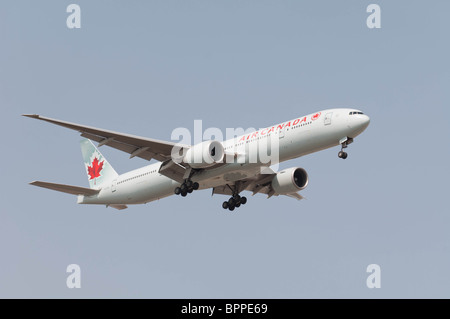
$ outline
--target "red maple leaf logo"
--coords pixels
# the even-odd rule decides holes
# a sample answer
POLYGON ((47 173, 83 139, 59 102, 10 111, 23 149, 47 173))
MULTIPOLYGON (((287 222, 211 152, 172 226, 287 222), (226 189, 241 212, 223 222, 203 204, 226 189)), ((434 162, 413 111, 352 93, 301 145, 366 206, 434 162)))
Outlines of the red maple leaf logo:
POLYGON ((100 162, 100 164, 97 158, 98 157, 95 157, 91 165, 93 166, 88 166, 88 173, 90 176, 89 180, 90 179, 91 180, 95 178, 100 177, 100 172, 103 168, 104 161, 100 162))
POLYGON ((322 112, 319 112, 315 114, 311 117, 312 120, 316 120, 320 117, 321 113, 322 112))

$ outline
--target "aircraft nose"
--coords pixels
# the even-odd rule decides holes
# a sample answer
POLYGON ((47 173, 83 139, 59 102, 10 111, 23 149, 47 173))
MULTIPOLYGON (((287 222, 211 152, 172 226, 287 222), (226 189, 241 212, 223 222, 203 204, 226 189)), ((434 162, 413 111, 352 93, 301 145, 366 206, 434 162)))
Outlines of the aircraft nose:
POLYGON ((349 128, 351 128, 352 132, 355 136, 360 134, 361 133, 367 128, 370 123, 370 117, 364 114, 355 114, 350 116, 349 120, 349 128))
POLYGON ((359 120, 360 122, 361 129, 364 130, 367 128, 370 123, 370 119, 368 115, 363 114, 359 120))

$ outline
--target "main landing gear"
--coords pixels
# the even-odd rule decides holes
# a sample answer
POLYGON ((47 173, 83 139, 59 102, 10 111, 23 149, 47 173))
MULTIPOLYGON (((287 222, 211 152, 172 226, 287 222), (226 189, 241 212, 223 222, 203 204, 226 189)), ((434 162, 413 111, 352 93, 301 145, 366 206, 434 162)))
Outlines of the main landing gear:
POLYGON ((233 193, 233 195, 228 201, 224 201, 222 205, 223 208, 232 211, 236 208, 246 204, 247 202, 247 198, 244 196, 241 197, 238 192, 238 187, 239 186, 235 185, 234 190, 228 185, 227 185, 233 193))
POLYGON ((224 201, 222 205, 223 208, 232 211, 236 208, 246 204, 247 202, 247 198, 244 196, 241 197, 239 194, 232 196, 228 201, 224 201))
POLYGON ((192 193, 194 190, 198 190, 199 186, 199 183, 195 182, 192 182, 192 181, 188 179, 189 180, 185 180, 180 186, 175 188, 174 192, 176 195, 180 195, 184 197, 187 196, 188 193, 192 193))
POLYGON ((348 147, 348 145, 352 143, 353 142, 353 138, 346 138, 340 143, 341 145, 341 151, 339 151, 338 156, 339 158, 346 159, 348 156, 347 152, 344 151, 344 149, 348 147))

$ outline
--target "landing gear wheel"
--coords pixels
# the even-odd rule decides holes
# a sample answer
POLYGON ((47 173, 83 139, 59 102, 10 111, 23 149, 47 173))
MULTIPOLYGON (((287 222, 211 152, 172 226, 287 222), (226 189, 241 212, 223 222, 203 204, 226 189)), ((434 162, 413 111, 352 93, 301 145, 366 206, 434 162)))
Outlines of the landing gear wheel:
POLYGON ((174 193, 177 195, 181 194, 184 197, 188 194, 192 193, 193 191, 198 189, 199 187, 199 183, 195 182, 193 182, 190 180, 185 180, 179 187, 175 188, 174 193))
POLYGON ((341 150, 338 154, 338 157, 344 159, 345 159, 349 156, 348 155, 346 152, 342 151, 341 150))
POLYGON ((228 201, 223 202, 222 206, 224 209, 228 209, 227 208, 231 211, 232 211, 236 208, 240 207, 241 205, 245 205, 247 202, 247 198, 243 196, 243 197, 240 196, 235 194, 231 197, 230 197, 228 201))
POLYGON ((246 204, 247 202, 247 198, 243 196, 241 197, 239 194, 240 185, 237 181, 234 187, 233 187, 227 184, 226 185, 229 189, 230 190, 232 195, 228 200, 228 201, 223 202, 222 206, 225 210, 227 208, 231 211, 235 210, 234 209, 246 204))

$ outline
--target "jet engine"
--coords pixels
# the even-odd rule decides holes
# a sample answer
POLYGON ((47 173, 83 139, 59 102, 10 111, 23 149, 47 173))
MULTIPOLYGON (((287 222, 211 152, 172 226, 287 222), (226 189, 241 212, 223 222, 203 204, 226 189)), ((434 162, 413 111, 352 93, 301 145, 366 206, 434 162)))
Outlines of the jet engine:
POLYGON ((183 162, 189 164, 193 168, 206 168, 214 165, 223 161, 224 153, 224 149, 222 144, 218 141, 206 141, 195 145, 188 149, 183 159, 183 162))
POLYGON ((294 168, 289 168, 281 171, 276 174, 273 179, 271 183, 272 187, 276 194, 283 195, 294 193, 304 189, 308 183, 308 176, 306 170, 302 168, 292 167, 294 168))

